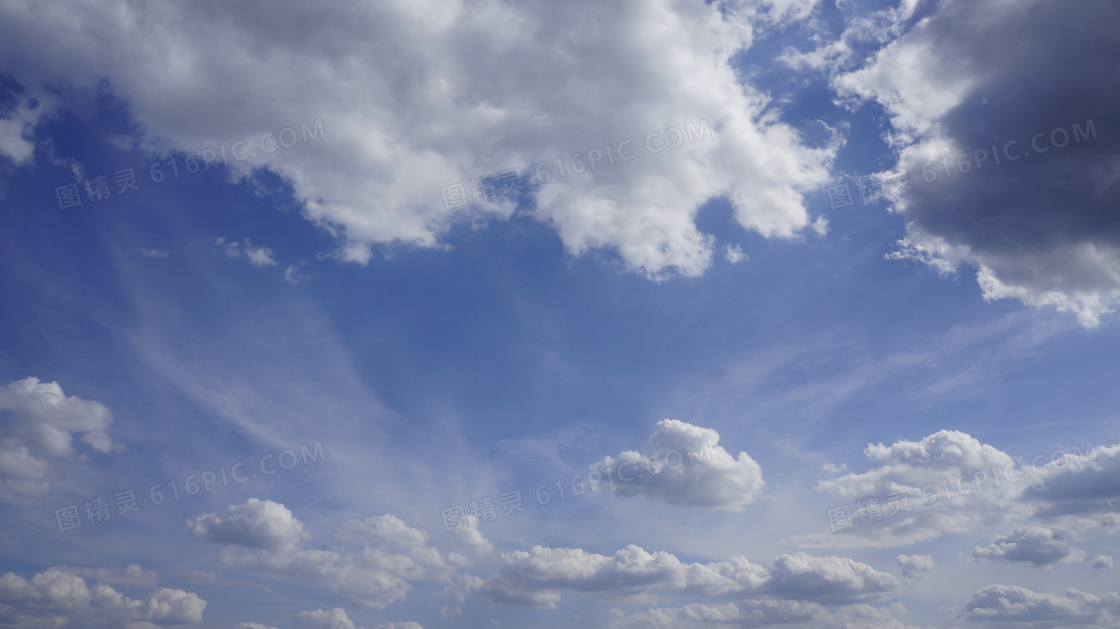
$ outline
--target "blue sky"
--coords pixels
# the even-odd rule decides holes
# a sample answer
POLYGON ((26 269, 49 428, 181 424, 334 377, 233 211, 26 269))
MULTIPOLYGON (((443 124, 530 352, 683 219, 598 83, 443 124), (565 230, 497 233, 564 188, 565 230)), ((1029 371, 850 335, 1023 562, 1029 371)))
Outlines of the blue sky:
POLYGON ((1116 7, 1107 2, 892 2, 580 3, 473 1, 275 6, 103 2, 0 2, 0 626, 405 629, 448 627, 1110 627, 1120 618, 1116 572, 1120 453, 1116 416, 1120 244, 1111 210, 1120 201, 1117 70, 1116 7), (519 491, 523 511, 502 508, 519 491))

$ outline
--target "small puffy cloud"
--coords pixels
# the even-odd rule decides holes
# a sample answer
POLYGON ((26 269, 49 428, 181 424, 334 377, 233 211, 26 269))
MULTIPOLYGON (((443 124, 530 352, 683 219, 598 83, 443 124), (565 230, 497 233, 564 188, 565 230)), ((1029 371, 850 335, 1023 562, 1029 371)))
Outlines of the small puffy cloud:
POLYGON ((990 585, 975 593, 961 614, 966 619, 999 626, 1052 627, 1084 626, 1097 628, 1114 627, 1120 618, 1120 593, 1113 592, 1098 596, 1068 588, 1064 594, 1037 593, 1019 586, 990 585))
POLYGON ((295 625, 302 629, 359 629, 342 608, 334 608, 328 611, 324 610, 305 611, 297 614, 295 625))
POLYGON ((937 566, 931 555, 899 555, 897 559, 903 577, 907 579, 912 579, 932 570, 937 566))
POLYGON ((41 495, 49 491, 51 468, 45 456, 66 457, 75 454, 74 436, 80 434, 80 440, 95 451, 105 454, 123 450, 123 446, 112 441, 107 431, 113 419, 110 410, 100 403, 73 396, 67 397, 57 382, 44 383, 34 376, 0 386, 0 455, 0 478, 9 489, 16 493, 28 495, 41 495))
POLYGON ((589 471, 598 472, 615 494, 623 496, 638 496, 672 505, 689 506, 706 506, 738 511, 755 500, 765 487, 760 466, 744 451, 735 457, 718 444, 720 437, 717 431, 673 419, 666 419, 658 422, 658 429, 649 437, 654 451, 648 456, 632 450, 621 452, 617 458, 609 456, 589 466, 589 471))
POLYGON ((301 524, 284 505, 268 500, 250 498, 245 504, 228 506, 229 515, 224 519, 214 514, 205 514, 187 521, 191 537, 221 544, 230 544, 257 549, 277 549, 294 547, 306 537, 301 524))
POLYGON ((207 602, 195 594, 176 589, 158 588, 142 599, 132 599, 123 595, 105 583, 96 583, 90 588, 82 577, 54 568, 36 574, 29 580, 10 572, 0 576, 0 609, 2 622, 20 626, 37 627, 41 626, 94 627, 106 626, 149 627, 201 622, 207 602))
POLYGON ((461 555, 447 556, 429 546, 427 534, 389 514, 344 522, 335 537, 341 544, 324 550, 309 548, 302 524, 288 509, 279 503, 251 499, 242 505, 229 507, 230 515, 224 519, 210 513, 188 521, 188 527, 195 538, 227 545, 221 552, 222 563, 243 570, 259 571, 281 579, 327 588, 335 592, 347 603, 380 609, 404 599, 411 588, 410 581, 427 580, 456 584, 456 567, 467 563, 461 555))
POLYGON ((269 248, 264 246, 254 247, 251 243, 250 239, 246 238, 243 242, 229 241, 218 236, 214 241, 217 246, 223 247, 227 255, 232 258, 237 258, 243 256, 247 257, 251 264, 258 267, 267 266, 274 266, 278 264, 273 257, 273 251, 269 248))
POLYGON ((154 258, 160 259, 168 257, 170 255, 170 251, 154 249, 150 248, 141 248, 140 251, 144 256, 154 258))
POLYGON ((10 112, 0 112, 0 154, 12 160, 15 164, 19 165, 29 161, 34 152, 33 128, 46 108, 37 103, 33 105, 30 99, 22 99, 10 112))
POLYGON ((741 262, 749 260, 749 256, 743 252, 741 246, 737 244, 733 245, 727 244, 724 249, 724 256, 727 261, 733 264, 737 264, 741 262))
POLYGON ((1092 567, 1097 570, 1104 569, 1111 569, 1113 566, 1113 561, 1112 557, 1105 555, 1097 555, 1092 562, 1092 567))
POLYGON ((1042 567, 1065 561, 1079 561, 1085 558, 1083 551, 1066 543, 1064 534, 1044 527, 1028 527, 1030 528, 1015 530, 1009 534, 995 537, 987 547, 975 547, 974 556, 978 558, 999 559, 1012 562, 1028 562, 1037 567, 1042 567))

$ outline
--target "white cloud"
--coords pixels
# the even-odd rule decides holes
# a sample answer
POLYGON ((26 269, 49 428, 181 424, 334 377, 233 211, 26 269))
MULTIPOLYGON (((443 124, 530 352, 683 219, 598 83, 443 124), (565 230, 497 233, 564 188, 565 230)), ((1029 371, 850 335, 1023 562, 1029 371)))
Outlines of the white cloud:
POLYGON ((880 599, 897 590, 899 583, 895 577, 848 558, 811 556, 803 553, 778 556, 768 570, 740 556, 714 563, 684 563, 672 554, 662 551, 650 552, 631 544, 609 557, 573 548, 549 548, 537 545, 529 550, 501 554, 498 563, 499 573, 478 587, 478 593, 499 603, 546 608, 554 608, 564 591, 580 592, 603 598, 633 602, 651 602, 662 596, 688 596, 742 600, 778 598, 791 601, 810 601, 828 605, 848 605, 880 599))
POLYGON ((385 515, 345 522, 334 537, 342 543, 324 551, 307 547, 302 523, 284 506, 275 502, 252 499, 241 505, 230 507, 231 516, 223 520, 212 513, 187 521, 193 537, 227 545, 221 552, 221 559, 226 565, 244 570, 260 571, 279 578, 331 589, 349 604, 380 609, 403 600, 411 589, 410 581, 427 580, 456 584, 456 567, 465 564, 465 558, 454 554, 446 556, 429 546, 426 533, 408 526, 396 516, 385 515))
POLYGON ((749 257, 742 250, 740 245, 731 245, 729 244, 725 246, 724 252, 724 256, 727 261, 733 264, 737 264, 744 261, 749 261, 749 257))
POLYGON ((283 549, 292 548, 301 543, 308 535, 303 532, 302 525, 284 505, 268 500, 251 498, 241 505, 228 506, 229 516, 224 520, 215 514, 205 514, 187 521, 191 537, 221 544, 230 544, 257 549, 283 549))
POLYGON ((80 440, 96 451, 105 454, 123 450, 123 446, 112 441, 107 431, 113 419, 111 412, 102 404, 74 396, 66 397, 58 382, 44 383, 34 376, 0 386, 0 419, 7 419, 0 426, 0 478, 9 489, 16 493, 30 495, 42 495, 49 491, 51 468, 44 456, 67 457, 75 453, 73 441, 74 435, 81 434, 80 440))
POLYGON ((160 259, 168 257, 171 253, 168 251, 149 248, 141 248, 140 251, 144 256, 149 257, 160 259))
POLYGON ((306 216, 340 236, 342 259, 366 261, 375 243, 400 242, 433 247, 454 221, 511 214, 514 204, 505 196, 467 210, 447 210, 439 188, 516 167, 535 181, 535 165, 545 163, 552 176, 537 192, 533 217, 554 227, 573 255, 599 248, 617 251, 627 266, 655 278, 703 273, 715 253, 713 239, 697 230, 695 211, 714 196, 731 199, 738 223, 767 237, 793 238, 812 223, 801 195, 825 183, 834 148, 808 149, 790 126, 778 120, 765 93, 741 82, 730 62, 731 55, 751 44, 755 27, 807 17, 817 0, 759 3, 622 2, 613 4, 442 0, 397 0, 358 6, 339 2, 311 6, 291 1, 261 13, 246 5, 215 4, 204 11, 174 5, 138 13, 121 0, 102 0, 75 6, 67 2, 5 3, 0 9, 0 70, 15 77, 32 93, 46 92, 44 86, 70 82, 77 94, 91 93, 102 78, 129 107, 152 145, 194 151, 247 139, 256 157, 230 163, 238 176, 264 165, 284 175, 306 204, 306 216), (644 139, 653 132, 677 142, 670 128, 709 121, 712 137, 651 154, 644 139), (274 147, 282 129, 310 125, 321 119, 326 137, 266 153, 256 147, 263 131, 275 134, 265 145, 274 147), (590 149, 602 152, 595 169, 576 174, 573 154, 588 163, 590 149), (646 153, 628 162, 615 155, 620 141, 632 141, 626 154, 646 153), (174 52, 174 69, 147 61, 174 52), (237 107, 224 106, 230 86, 236 86, 237 107))
POLYGON ((251 243, 250 239, 246 238, 243 242, 229 241, 221 237, 214 238, 214 241, 217 246, 224 246, 227 255, 232 258, 237 258, 243 255, 248 258, 251 264, 258 267, 267 266, 274 266, 278 264, 273 257, 273 251, 269 248, 264 246, 254 247, 251 243))
MULTIPOLYGON (((1027 487, 1027 482, 1009 482, 1004 471, 1010 468, 1012 477, 1016 477, 1016 464, 1010 456, 959 431, 942 430, 917 442, 903 440, 891 445, 869 444, 863 454, 879 465, 863 473, 849 473, 834 479, 819 481, 817 488, 852 504, 875 496, 880 504, 865 508, 863 514, 869 519, 871 510, 879 516, 876 521, 840 530, 835 534, 807 537, 803 541, 815 545, 847 545, 894 546, 932 539, 945 534, 970 532, 981 526, 996 526, 1027 515, 1028 508, 1016 501, 1027 487)), ((860 512, 855 511, 854 518, 859 520, 860 512)))
POLYGON ((23 627, 73 627, 77 629, 87 627, 124 626, 133 629, 151 628, 157 626, 200 622, 207 603, 195 594, 176 589, 158 588, 142 599, 129 599, 105 583, 96 583, 90 588, 82 577, 54 568, 36 574, 29 580, 10 572, 0 576, 0 623, 11 624, 23 627))
POLYGON ((937 565, 931 555, 899 555, 897 559, 903 577, 907 579, 913 579, 921 575, 934 569, 937 565))
POLYGON ((689 604, 679 608, 659 608, 613 620, 607 625, 612 629, 707 629, 713 627, 797 627, 807 629, 833 629, 839 627, 847 629, 918 629, 900 621, 906 610, 899 605, 885 607, 857 604, 831 610, 817 603, 779 600, 765 600, 736 603, 716 604, 689 604))
POLYGON ((251 622, 243 622, 235 625, 233 629, 275 629, 275 628, 267 626, 261 623, 251 622))
POLYGON ((7 116, 0 117, 0 155, 4 155, 18 165, 29 162, 34 152, 33 128, 45 110, 41 103, 34 107, 28 98, 20 100, 7 116))
POLYGON ((1112 592, 1100 597, 1070 588, 1063 594, 1037 593, 1019 586, 990 585, 975 593, 960 615, 969 620, 983 622, 999 626, 1048 627, 1084 626, 1089 627, 1113 627, 1120 616, 1120 593, 1112 592))
POLYGON ((342 608, 334 608, 328 611, 323 610, 305 611, 297 615, 296 622, 297 627, 309 629, 359 629, 342 608))
POLYGON ((974 555, 979 558, 1000 559, 1013 562, 1028 562, 1037 567, 1046 566, 1065 561, 1080 561, 1085 558, 1083 551, 1066 543, 1064 534, 1044 527, 1030 527, 1013 531, 1009 535, 996 536, 987 547, 975 547, 974 555))
POLYGON ((1111 569, 1113 566, 1113 561, 1112 557, 1105 555, 1098 555, 1093 559, 1092 564, 1093 568, 1098 570, 1103 569, 1111 569))
POLYGON ((674 419, 666 419, 658 422, 658 429, 649 437, 654 451, 648 456, 632 450, 621 452, 617 458, 609 456, 589 466, 589 470, 599 472, 610 490, 621 496, 640 496, 668 504, 686 506, 707 506, 738 511, 755 500, 765 487, 760 466, 744 451, 736 457, 720 446, 718 432, 674 419))

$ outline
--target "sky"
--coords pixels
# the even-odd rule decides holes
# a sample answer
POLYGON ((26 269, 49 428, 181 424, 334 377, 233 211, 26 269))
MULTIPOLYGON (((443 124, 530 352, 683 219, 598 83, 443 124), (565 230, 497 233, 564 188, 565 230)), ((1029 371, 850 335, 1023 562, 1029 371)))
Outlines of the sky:
POLYGON ((1120 370, 1120 6, 1112 0, 743 0, 247 2, 0 1, 0 627, 293 629, 587 628, 1104 628, 1120 624, 1120 436, 1116 387, 1120 370))

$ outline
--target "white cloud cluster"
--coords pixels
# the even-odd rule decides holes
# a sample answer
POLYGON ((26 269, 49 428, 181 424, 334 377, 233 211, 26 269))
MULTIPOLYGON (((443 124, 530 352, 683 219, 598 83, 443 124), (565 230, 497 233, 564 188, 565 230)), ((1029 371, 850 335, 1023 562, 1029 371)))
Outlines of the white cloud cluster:
POLYGON ((898 545, 932 539, 948 533, 971 531, 980 526, 999 525, 1027 511, 1015 501, 1027 487, 1027 482, 1007 482, 1002 472, 1010 467, 1014 471, 1016 463, 1010 456, 959 431, 942 430, 916 442, 903 440, 891 445, 869 444, 863 453, 879 465, 864 473, 849 473, 834 479, 819 481, 817 488, 851 503, 870 497, 878 497, 881 519, 866 526, 857 526, 817 540, 821 544, 898 545), (888 501, 896 502, 898 511, 887 517, 888 501))
POLYGON ((964 618, 997 626, 1048 627, 1068 627, 1072 626, 1100 628, 1115 627, 1120 620, 1120 592, 1112 592, 1100 597, 1070 588, 1062 594, 1037 593, 1019 586, 990 585, 975 593, 960 615, 964 618))
MULTIPOLYGON (((229 163, 238 176, 264 165, 285 176, 306 205, 306 216, 341 237, 340 257, 365 262, 375 243, 400 242, 432 247, 455 221, 480 216, 508 216, 515 206, 511 196, 501 194, 462 210, 446 204, 440 188, 517 167, 532 186, 543 163, 551 178, 536 191, 533 217, 556 228, 569 253, 601 248, 617 251, 627 266, 653 277, 702 274, 718 250, 712 237, 700 232, 694 220, 698 208, 714 196, 730 199, 739 225, 768 237, 795 237, 812 224, 801 195, 825 183, 835 147, 807 148, 794 129, 779 120, 767 95, 743 82, 729 60, 752 44, 755 28, 807 16, 817 0, 706 3, 665 0, 620 3, 483 0, 392 0, 358 6, 336 0, 311 6, 290 0, 258 12, 254 6, 214 2, 204 5, 150 7, 127 0, 99 0, 79 4, 46 0, 39 2, 8 2, 0 6, 0 72, 15 77, 31 95, 47 94, 47 86, 70 86, 69 98, 92 93, 101 80, 128 105, 150 146, 196 151, 248 139, 256 156, 229 163), (321 119, 327 137, 276 149, 284 130, 321 119), (678 141, 674 131, 708 120, 710 138, 678 141), (263 131, 275 134, 257 151, 255 143, 263 131)), ((8 129, 7 153, 26 157, 29 143, 8 129)), ((29 124, 9 122, 27 136, 29 124)))
POLYGON ((726 561, 707 563, 683 563, 673 554, 662 551, 650 552, 631 544, 610 556, 569 548, 549 548, 537 545, 528 550, 503 553, 498 560, 499 573, 478 587, 479 594, 500 603, 545 608, 554 608, 564 591, 582 592, 598 597, 636 602, 652 602, 660 596, 687 596, 760 601, 777 600, 818 603, 824 605, 849 605, 880 599, 896 591, 900 583, 895 577, 848 558, 811 556, 803 553, 778 556, 769 570, 738 555, 726 561))
POLYGON ((105 583, 97 582, 91 588, 82 577, 53 567, 35 575, 29 580, 10 572, 0 576, 0 624, 23 627, 65 627, 77 629, 92 627, 120 626, 132 629, 153 629, 158 626, 201 622, 207 602, 196 595, 179 589, 158 588, 142 599, 130 599, 105 583))
POLYGON ((111 412, 102 404, 74 396, 66 397, 58 382, 44 383, 34 376, 0 386, 0 477, 7 488, 18 494, 41 495, 49 492, 52 469, 45 456, 68 457, 75 453, 74 436, 81 433, 80 440, 97 452, 107 454, 122 450, 123 446, 112 441, 108 433, 112 418, 111 412))
POLYGON ((638 496, 672 505, 689 506, 708 506, 731 510, 740 510, 755 500, 765 487, 760 466, 745 452, 739 452, 737 457, 718 445, 720 437, 717 431, 673 419, 659 421, 657 430, 649 437, 654 451, 648 456, 632 450, 622 451, 617 458, 609 456, 589 466, 589 470, 597 471, 603 477, 611 480, 605 486, 620 496, 638 496))
POLYGON ((341 544, 326 550, 308 548, 302 524, 284 505, 266 500, 249 499, 246 503, 229 507, 230 515, 223 519, 214 514, 206 514, 187 521, 192 537, 226 545, 221 552, 222 561, 227 565, 245 570, 261 571, 273 576, 333 590, 347 603, 380 609, 404 599, 411 588, 410 581, 429 580, 457 583, 456 567, 466 563, 466 557, 451 553, 446 555, 429 546, 426 533, 408 526, 396 516, 386 515, 344 522, 335 536, 341 544))
POLYGON ((796 627, 808 629, 831 629, 839 627, 846 629, 918 629, 899 621, 906 611, 899 605, 880 607, 864 604, 856 604, 833 610, 813 602, 770 600, 737 603, 715 604, 694 603, 678 608, 658 608, 612 620, 608 625, 611 629, 701 629, 733 627, 796 627))
POLYGON ((977 558, 999 559, 1014 562, 1028 562, 1037 567, 1048 566, 1059 562, 1080 561, 1084 559, 1083 551, 1067 543, 1065 534, 1043 527, 1030 527, 1016 530, 1008 534, 995 537, 987 547, 975 547, 974 554, 977 558))

